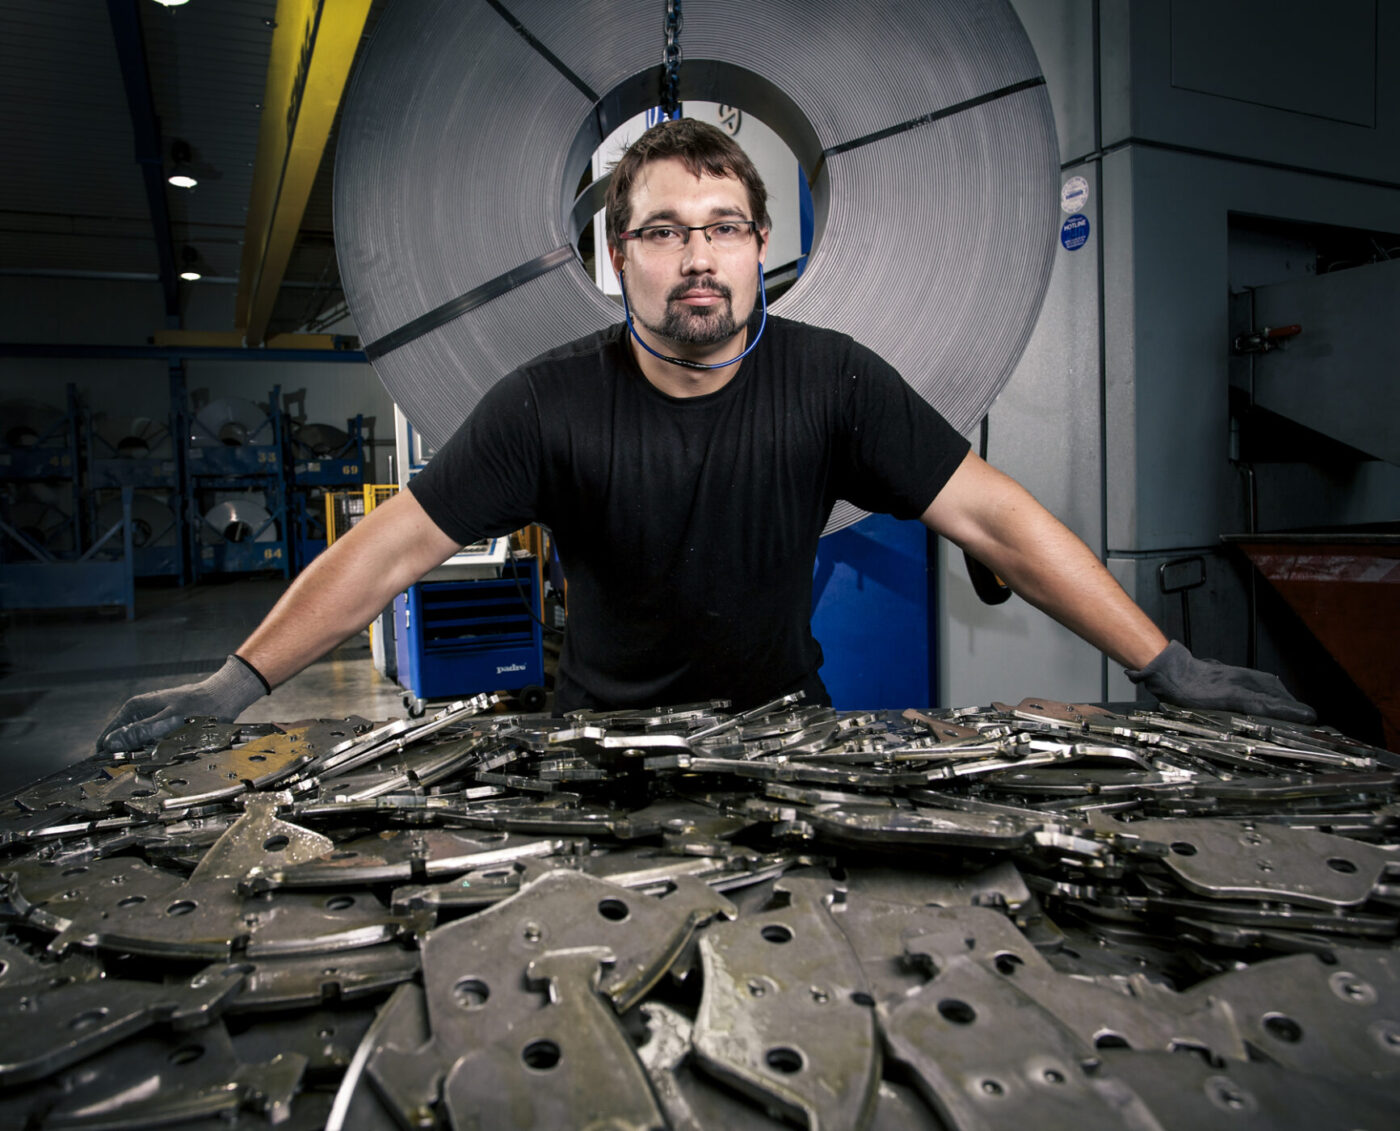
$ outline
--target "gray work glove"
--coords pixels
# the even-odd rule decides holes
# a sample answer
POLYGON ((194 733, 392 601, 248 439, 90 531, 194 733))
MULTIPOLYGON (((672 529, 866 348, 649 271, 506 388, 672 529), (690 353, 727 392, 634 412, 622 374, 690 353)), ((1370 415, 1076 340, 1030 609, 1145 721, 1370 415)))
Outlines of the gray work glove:
POLYGON ((253 666, 231 654, 219 670, 200 682, 140 694, 129 699, 106 726, 96 743, 99 753, 138 749, 150 745, 183 725, 189 716, 213 717, 222 722, 231 722, 249 706, 269 691, 267 684, 253 666))
POLYGON ((1248 668, 1232 666, 1213 660, 1198 660, 1179 642, 1173 641, 1143 669, 1124 669, 1127 676, 1136 684, 1140 684, 1160 700, 1183 707, 1232 711, 1301 723, 1315 723, 1317 715, 1312 708, 1292 697, 1277 676, 1248 668))

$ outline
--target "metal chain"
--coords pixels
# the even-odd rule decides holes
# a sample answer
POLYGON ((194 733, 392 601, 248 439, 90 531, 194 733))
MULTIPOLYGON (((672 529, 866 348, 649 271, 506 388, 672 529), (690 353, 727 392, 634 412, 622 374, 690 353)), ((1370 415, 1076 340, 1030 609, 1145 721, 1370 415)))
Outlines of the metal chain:
POLYGON ((679 40, 682 26, 681 0, 666 0, 665 33, 665 47, 663 53, 664 72, 662 78, 660 107, 663 120, 674 120, 680 118, 679 81, 679 72, 682 56, 679 40))

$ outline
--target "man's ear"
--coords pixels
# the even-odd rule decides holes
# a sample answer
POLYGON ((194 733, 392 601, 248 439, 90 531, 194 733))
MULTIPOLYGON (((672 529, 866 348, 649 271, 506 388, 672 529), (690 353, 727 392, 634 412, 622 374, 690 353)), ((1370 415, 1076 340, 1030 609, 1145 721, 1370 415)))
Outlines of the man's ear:
POLYGON ((625 262, 624 254, 616 244, 609 242, 608 247, 609 256, 614 270, 619 279, 622 278, 625 262))
POLYGON ((761 264, 765 262, 767 251, 768 251, 770 230, 766 228, 758 228, 760 244, 759 263, 761 264))

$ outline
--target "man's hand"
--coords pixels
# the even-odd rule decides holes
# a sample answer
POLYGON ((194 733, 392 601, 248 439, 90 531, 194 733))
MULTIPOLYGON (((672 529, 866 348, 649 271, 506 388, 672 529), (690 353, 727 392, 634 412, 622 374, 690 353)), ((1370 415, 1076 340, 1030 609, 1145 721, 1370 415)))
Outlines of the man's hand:
POLYGON ((1126 674, 1136 684, 1142 685, 1160 700, 1183 707, 1235 711, 1301 723, 1316 722, 1316 711, 1291 696, 1277 676, 1252 669, 1227 665, 1218 661, 1197 659, 1179 642, 1173 641, 1143 669, 1127 669, 1126 674))
POLYGON ((262 679, 247 662, 231 654, 220 670, 200 682, 137 695, 128 700, 108 724, 97 740, 98 752, 113 752, 136 749, 150 745, 184 724, 188 716, 211 716, 222 722, 232 722, 249 706, 269 691, 262 679))

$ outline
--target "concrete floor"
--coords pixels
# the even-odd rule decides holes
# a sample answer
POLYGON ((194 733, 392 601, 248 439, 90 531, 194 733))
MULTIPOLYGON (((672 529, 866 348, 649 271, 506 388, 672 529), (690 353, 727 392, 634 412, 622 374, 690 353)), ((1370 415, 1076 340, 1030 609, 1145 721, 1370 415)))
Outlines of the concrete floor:
MULTIPOLYGON (((236 579, 180 588, 138 588, 135 621, 127 622, 118 615, 65 613, 0 613, 0 794, 6 794, 94 753, 94 740, 117 709, 132 694, 195 681, 218 668, 271 607, 288 583, 282 580, 236 579)), ((240 719, 283 722, 358 714, 374 721, 403 716, 402 690, 374 670, 367 633, 361 633, 254 705, 240 719)))

